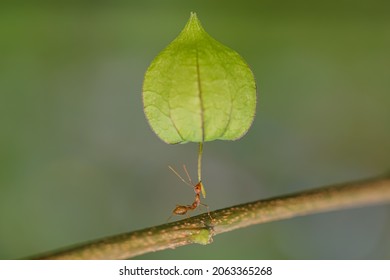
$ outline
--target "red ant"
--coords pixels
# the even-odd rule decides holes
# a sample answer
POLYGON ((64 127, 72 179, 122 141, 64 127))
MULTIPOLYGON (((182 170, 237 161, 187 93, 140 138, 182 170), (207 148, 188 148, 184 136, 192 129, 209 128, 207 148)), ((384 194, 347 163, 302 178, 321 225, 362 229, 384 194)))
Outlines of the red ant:
POLYGON ((187 170, 185 165, 183 165, 183 168, 188 178, 188 182, 183 179, 171 166, 168 166, 171 171, 175 173, 176 177, 177 175, 181 180, 182 181, 189 186, 194 188, 195 196, 194 202, 192 204, 188 205, 176 205, 176 206, 172 212, 172 214, 168 219, 168 220, 174 215, 185 215, 185 213, 188 217, 188 211, 191 211, 196 209, 199 205, 203 205, 204 206, 208 209, 208 213, 211 219, 209 208, 206 204, 201 203, 200 198, 200 193, 202 193, 205 197, 204 187, 202 183, 202 181, 200 181, 195 185, 194 186, 187 170))

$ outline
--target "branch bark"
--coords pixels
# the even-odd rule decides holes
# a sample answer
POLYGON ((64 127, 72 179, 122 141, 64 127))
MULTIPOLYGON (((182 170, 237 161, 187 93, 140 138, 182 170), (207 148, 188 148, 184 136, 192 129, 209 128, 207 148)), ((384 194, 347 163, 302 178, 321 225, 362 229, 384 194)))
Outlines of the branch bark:
POLYGON ((109 237, 79 245, 72 248, 66 249, 40 256, 35 259, 127 259, 150 252, 173 248, 195 243, 206 245, 212 242, 214 236, 226 232, 252 225, 317 213, 373 205, 390 203, 390 175, 388 176, 335 185, 284 196, 242 204, 210 212, 211 218, 208 213, 179 221, 152 227, 132 232, 109 237))

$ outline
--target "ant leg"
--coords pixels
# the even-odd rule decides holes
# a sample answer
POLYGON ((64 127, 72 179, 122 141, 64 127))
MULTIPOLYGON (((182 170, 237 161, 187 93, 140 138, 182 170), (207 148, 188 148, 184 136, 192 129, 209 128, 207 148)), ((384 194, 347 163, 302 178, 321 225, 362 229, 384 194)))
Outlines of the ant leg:
POLYGON ((198 203, 201 205, 207 208, 207 212, 209 217, 212 222, 213 220, 213 219, 210 213, 209 206, 208 205, 203 203, 198 203))
POLYGON ((175 214, 171 214, 166 221, 167 224, 170 220, 174 215, 175 214))

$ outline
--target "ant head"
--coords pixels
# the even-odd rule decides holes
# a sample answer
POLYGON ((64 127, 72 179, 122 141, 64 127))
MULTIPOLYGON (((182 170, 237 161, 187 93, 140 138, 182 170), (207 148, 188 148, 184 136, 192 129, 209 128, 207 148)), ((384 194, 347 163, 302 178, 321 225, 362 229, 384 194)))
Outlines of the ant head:
POLYGON ((202 193, 202 194, 205 199, 206 195, 206 194, 202 181, 201 181, 196 185, 194 186, 194 190, 196 194, 198 194, 202 193))
POLYGON ((202 190, 202 183, 200 182, 194 186, 194 190, 196 194, 200 194, 202 190))

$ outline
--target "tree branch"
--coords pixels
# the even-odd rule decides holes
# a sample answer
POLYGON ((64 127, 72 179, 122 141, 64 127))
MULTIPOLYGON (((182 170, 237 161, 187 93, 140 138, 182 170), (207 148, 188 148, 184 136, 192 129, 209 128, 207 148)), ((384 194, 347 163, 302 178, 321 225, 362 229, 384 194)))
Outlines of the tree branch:
POLYGON ((205 245, 211 243, 214 236, 218 234, 253 225, 289 218, 317 213, 349 208, 380 204, 390 203, 390 176, 361 181, 345 183, 279 197, 247 203, 210 212, 212 221, 207 213, 183 220, 132 232, 109 237, 41 256, 36 259, 126 259, 147 253, 196 243, 205 245))

